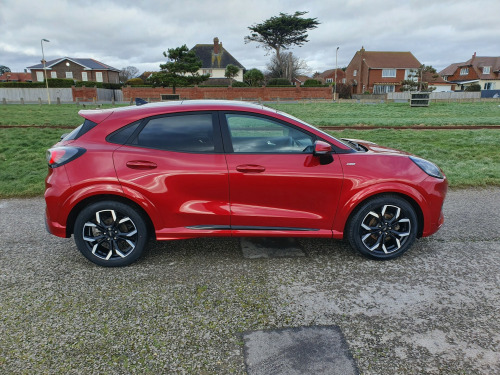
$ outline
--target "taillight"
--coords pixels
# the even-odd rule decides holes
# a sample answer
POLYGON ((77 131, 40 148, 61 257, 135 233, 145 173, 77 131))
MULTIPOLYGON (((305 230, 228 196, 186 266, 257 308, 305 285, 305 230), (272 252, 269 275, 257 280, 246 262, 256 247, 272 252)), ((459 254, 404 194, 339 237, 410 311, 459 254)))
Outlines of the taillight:
POLYGON ((67 163, 75 159, 84 154, 86 150, 82 148, 72 147, 58 147, 49 149, 46 153, 46 157, 49 167, 54 168, 58 167, 67 163))

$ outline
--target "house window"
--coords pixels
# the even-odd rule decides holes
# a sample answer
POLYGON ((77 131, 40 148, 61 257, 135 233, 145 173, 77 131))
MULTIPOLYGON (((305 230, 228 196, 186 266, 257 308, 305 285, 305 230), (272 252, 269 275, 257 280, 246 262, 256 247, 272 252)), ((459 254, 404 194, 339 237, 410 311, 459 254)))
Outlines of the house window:
POLYGON ((442 76, 443 80, 448 81, 448 76, 442 76))
POLYGON ((207 75, 212 76, 212 69, 203 69, 203 75, 209 74, 207 75))
POLYGON ((494 89, 494 83, 490 82, 486 82, 484 85, 484 90, 490 90, 494 89))
POLYGON ((346 82, 346 78, 343 78, 342 81, 343 84, 347 83, 346 82))
POLYGON ((331 78, 327 78, 326 81, 326 83, 333 83, 333 79, 331 78))
POLYGON ((353 72, 353 76, 357 76, 357 70, 354 70, 353 72))
POLYGON ((385 94, 390 92, 394 92, 395 86, 393 85, 374 85, 374 89, 373 93, 376 94, 385 94))
POLYGON ((82 81, 88 81, 88 79, 87 72, 82 72, 82 81))
POLYGON ((42 82, 44 81, 44 75, 42 71, 37 71, 36 73, 37 81, 42 82))
POLYGON ((99 82, 103 82, 103 76, 102 72, 96 72, 96 81, 99 82))
POLYGON ((469 73, 469 68, 461 68, 460 73, 460 75, 468 75, 469 73))
POLYGON ((396 69, 383 69, 382 72, 382 77, 396 77, 396 69))
POLYGON ((73 79, 73 73, 71 72, 66 72, 65 74, 67 79, 73 79))
POLYGON ((490 74, 490 68, 492 67, 488 66, 484 66, 486 67, 483 67, 483 74, 490 74))
POLYGON ((56 79, 57 77, 57 72, 53 71, 51 73, 51 77, 52 79, 56 79))

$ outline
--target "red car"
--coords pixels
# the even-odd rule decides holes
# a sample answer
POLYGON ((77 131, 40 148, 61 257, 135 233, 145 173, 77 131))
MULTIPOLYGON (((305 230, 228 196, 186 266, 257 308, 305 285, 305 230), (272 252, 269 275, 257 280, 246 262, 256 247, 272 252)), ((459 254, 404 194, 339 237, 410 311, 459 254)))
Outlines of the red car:
POLYGON ((254 104, 224 101, 181 101, 102 110, 83 110, 79 112, 85 122, 46 152, 49 169, 46 181, 46 223, 49 232, 60 237, 74 237, 79 250, 91 261, 102 266, 125 266, 137 260, 144 251, 149 239, 166 240, 210 236, 262 236, 347 238, 353 248, 366 256, 377 259, 395 258, 408 250, 417 237, 424 237, 435 233, 444 222, 442 208, 447 189, 447 180, 435 164, 406 153, 382 147, 370 142, 337 139, 287 114, 254 104))

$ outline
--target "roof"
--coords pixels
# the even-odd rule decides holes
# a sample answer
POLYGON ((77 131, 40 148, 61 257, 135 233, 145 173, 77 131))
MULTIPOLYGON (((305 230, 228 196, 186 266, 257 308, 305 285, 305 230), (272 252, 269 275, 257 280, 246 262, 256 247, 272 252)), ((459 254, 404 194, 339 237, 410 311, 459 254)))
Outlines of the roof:
POLYGON ((453 83, 451 82, 445 81, 438 73, 424 72, 422 77, 422 81, 427 83, 431 85, 449 85, 453 83))
POLYGON ((4 74, 0 76, 0 81, 7 81, 7 82, 11 81, 24 82, 28 81, 32 81, 32 78, 31 73, 17 72, 5 72, 4 74))
POLYGON ((474 54, 471 59, 464 62, 450 64, 450 65, 438 73, 442 76, 451 76, 456 72, 458 68, 465 67, 473 67, 477 74, 480 79, 498 79, 498 74, 494 74, 500 72, 500 57, 477 56, 474 54), (484 74, 482 69, 485 67, 490 67, 490 73, 484 74))
POLYGON ((414 56, 411 52, 402 52, 380 51, 366 51, 363 49, 355 53, 361 53, 364 60, 368 67, 381 69, 384 68, 403 68, 407 69, 414 68, 418 68, 422 65, 414 56))
POLYGON ((238 62, 227 50, 220 45, 220 52, 217 54, 214 53, 214 44, 196 44, 191 50, 195 52, 196 56, 202 61, 202 69, 209 69, 220 68, 224 69, 230 64, 237 66, 241 69, 245 69, 243 65, 238 62))
MULTIPOLYGON (((82 66, 86 69, 93 70, 109 70, 113 71, 120 72, 120 70, 105 64, 94 59, 88 58, 77 58, 65 57, 45 62, 47 63, 44 65, 49 69, 55 65, 56 65, 63 61, 68 60, 82 66)), ((31 66, 27 69, 43 69, 44 67, 42 63, 31 66)))

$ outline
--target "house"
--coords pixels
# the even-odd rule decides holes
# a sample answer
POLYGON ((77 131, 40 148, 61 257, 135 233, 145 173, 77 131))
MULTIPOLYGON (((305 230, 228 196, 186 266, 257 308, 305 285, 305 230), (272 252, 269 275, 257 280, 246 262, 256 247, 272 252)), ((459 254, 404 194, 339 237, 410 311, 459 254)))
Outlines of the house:
POLYGON ((315 79, 318 80, 324 84, 332 84, 335 80, 335 71, 337 71, 337 84, 347 83, 346 82, 346 75, 344 71, 340 68, 336 68, 338 69, 330 69, 323 72, 315 76, 315 79))
POLYGON ((304 83, 308 80, 313 79, 309 77, 304 75, 299 75, 292 79, 292 84, 298 85, 300 86, 304 85, 304 83))
MULTIPOLYGON (((44 62, 47 73, 47 78, 61 78, 72 79, 76 81, 88 81, 108 83, 119 83, 119 74, 120 70, 90 58, 75 58, 66 57, 44 62)), ((44 67, 42 63, 29 67, 33 81, 44 81, 44 67)))
POLYGON ((31 73, 23 72, 6 72, 2 75, 0 75, 0 82, 32 82, 32 77, 31 73))
POLYGON ((357 51, 345 71, 347 84, 353 85, 353 94, 361 94, 367 92, 375 94, 384 94, 390 92, 400 91, 402 81, 409 78, 414 70, 419 68, 422 64, 415 58, 411 52, 396 52, 366 51, 363 47, 357 51))
POLYGON ((435 73, 427 72, 423 72, 422 82, 426 83, 428 89, 433 89, 433 92, 449 92, 455 90, 455 84, 445 81, 439 74, 435 73))
POLYGON ((213 44, 197 44, 191 49, 202 62, 202 66, 198 73, 199 74, 209 74, 212 79, 225 79, 225 71, 227 66, 231 64, 237 66, 240 70, 234 78, 237 81, 243 82, 243 72, 245 68, 224 48, 217 37, 215 37, 213 44))
POLYGON ((489 90, 500 89, 500 57, 494 57, 476 56, 475 51, 471 58, 465 62, 459 63, 453 63, 438 73, 446 81, 456 84, 460 90, 464 90, 468 86, 474 84, 478 84, 481 86, 481 90, 489 90))

